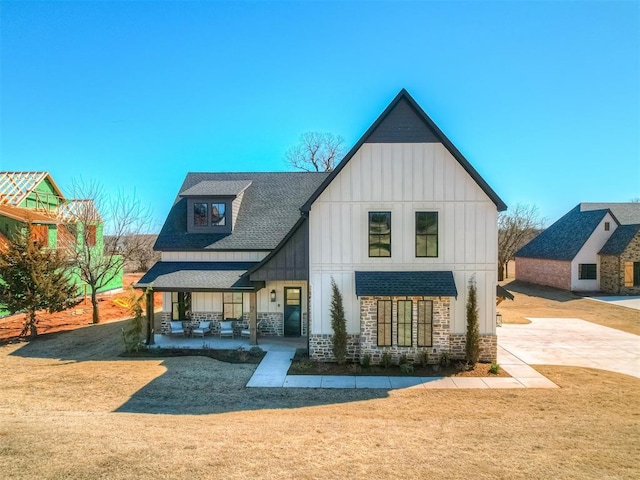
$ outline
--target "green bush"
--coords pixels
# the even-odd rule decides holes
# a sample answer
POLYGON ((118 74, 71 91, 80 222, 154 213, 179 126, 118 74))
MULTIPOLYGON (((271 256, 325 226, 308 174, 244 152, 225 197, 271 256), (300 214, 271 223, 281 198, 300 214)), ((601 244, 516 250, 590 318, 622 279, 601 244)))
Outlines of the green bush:
POLYGON ((413 364, 409 363, 401 363, 400 366, 400 370, 402 374, 409 375, 414 373, 414 368, 413 364))
POLYGON ((370 354, 366 354, 361 357, 361 364, 363 368, 369 368, 371 364, 371 356, 370 354))
POLYGON ((401 366, 408 363, 408 360, 406 355, 401 355, 397 364, 401 366))
POLYGON ((466 335, 465 350, 466 362, 473 367, 478 362, 480 354, 480 343, 478 319, 477 290, 475 280, 473 275, 469 282, 466 310, 467 330, 466 335))
POLYGON ((392 360, 391 356, 388 352, 384 352, 381 358, 381 363, 384 368, 389 368, 391 365, 392 360))
POLYGON ((428 351, 425 350, 420 353, 420 363, 422 367, 426 367, 429 363, 429 355, 428 351))
POLYGON ((494 374, 498 374, 500 370, 500 366, 498 363, 494 362, 493 362, 490 367, 489 369, 489 373, 494 374))
POLYGON ((441 367, 445 368, 449 366, 451 362, 451 355, 447 352, 442 352, 440 356, 439 363, 441 367))
POLYGON ((249 355, 253 357, 259 357, 263 354, 263 350, 260 347, 256 346, 252 346, 249 351, 249 355))
POLYGON ((331 324, 333 331, 332 341, 333 353, 337 363, 342 364, 346 363, 347 349, 347 343, 346 322, 343 304, 342 296, 333 278, 331 278, 332 297, 330 314, 331 318, 331 324))

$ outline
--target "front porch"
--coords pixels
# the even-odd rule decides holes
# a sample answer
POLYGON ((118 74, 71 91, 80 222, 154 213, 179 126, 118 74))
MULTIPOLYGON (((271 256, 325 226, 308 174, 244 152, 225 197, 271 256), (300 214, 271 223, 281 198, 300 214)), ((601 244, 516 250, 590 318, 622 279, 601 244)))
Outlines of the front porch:
POLYGON ((265 351, 276 351, 284 348, 288 349, 307 348, 307 337, 285 337, 279 336, 259 337, 256 345, 252 345, 249 338, 244 337, 230 338, 221 338, 217 336, 193 337, 188 337, 172 336, 164 334, 154 334, 154 343, 150 348, 165 348, 169 349, 174 348, 203 349, 201 348, 225 350, 242 348, 248 350, 254 346, 257 346, 265 351))

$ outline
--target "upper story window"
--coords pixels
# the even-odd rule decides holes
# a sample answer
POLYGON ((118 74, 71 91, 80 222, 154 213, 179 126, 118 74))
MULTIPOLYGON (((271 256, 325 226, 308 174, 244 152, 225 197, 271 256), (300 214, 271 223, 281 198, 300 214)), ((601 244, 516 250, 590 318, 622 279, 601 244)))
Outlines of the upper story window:
POLYGON ((604 222, 604 229, 605 231, 609 231, 610 229, 610 222, 604 222))
POLYGON ((416 212, 416 257, 438 257, 438 212, 416 212))
POLYGON ((369 257, 391 257, 391 212, 369 212, 369 257))
POLYGON ((228 218, 227 214, 230 210, 232 199, 228 198, 212 198, 208 199, 200 198, 190 198, 187 205, 188 211, 188 231, 192 233, 231 233, 231 218, 228 218))

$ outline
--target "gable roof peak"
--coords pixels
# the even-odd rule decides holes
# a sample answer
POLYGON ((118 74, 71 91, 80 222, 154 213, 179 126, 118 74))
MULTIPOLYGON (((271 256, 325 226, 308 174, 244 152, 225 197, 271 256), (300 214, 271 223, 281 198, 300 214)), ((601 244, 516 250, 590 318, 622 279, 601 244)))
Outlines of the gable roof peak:
POLYGON ((492 201, 500 212, 507 209, 506 205, 475 169, 418 104, 405 88, 402 88, 391 102, 357 142, 303 206, 300 211, 308 212, 315 201, 362 146, 365 143, 442 143, 444 146, 492 201), (394 120, 388 122, 389 118, 394 120))

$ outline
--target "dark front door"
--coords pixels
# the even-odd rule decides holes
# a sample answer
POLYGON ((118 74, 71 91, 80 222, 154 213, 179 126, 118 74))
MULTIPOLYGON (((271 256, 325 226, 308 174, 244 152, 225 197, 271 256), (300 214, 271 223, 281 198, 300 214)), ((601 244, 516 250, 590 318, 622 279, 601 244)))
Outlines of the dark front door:
POLYGON ((284 314, 284 336, 300 336, 301 332, 301 288, 290 288, 286 287, 284 290, 285 301, 284 314))

